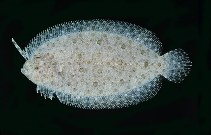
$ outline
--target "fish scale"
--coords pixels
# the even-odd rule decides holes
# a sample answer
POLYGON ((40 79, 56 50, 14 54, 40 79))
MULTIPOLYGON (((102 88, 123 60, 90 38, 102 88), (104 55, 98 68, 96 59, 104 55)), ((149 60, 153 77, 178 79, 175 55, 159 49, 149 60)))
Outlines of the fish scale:
POLYGON ((32 39, 28 46, 23 51, 12 38, 12 41, 19 52, 26 60, 21 71, 27 78, 37 85, 37 91, 46 97, 52 99, 56 95, 62 103, 73 106, 86 109, 106 109, 126 107, 145 101, 155 96, 161 87, 160 77, 163 76, 169 80, 175 82, 181 82, 190 71, 191 63, 186 53, 181 49, 176 49, 161 56, 161 43, 155 35, 150 31, 135 25, 124 22, 105 20, 85 20, 79 21, 68 22, 54 26, 42 32, 32 39))

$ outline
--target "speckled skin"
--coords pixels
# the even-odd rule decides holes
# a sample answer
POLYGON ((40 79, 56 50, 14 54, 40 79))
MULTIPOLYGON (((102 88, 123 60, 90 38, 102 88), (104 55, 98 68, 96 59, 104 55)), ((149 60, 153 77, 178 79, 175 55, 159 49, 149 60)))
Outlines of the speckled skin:
POLYGON ((181 49, 176 49, 161 56, 161 43, 155 35, 150 31, 135 25, 124 22, 116 22, 109 20, 94 20, 86 21, 82 20, 65 23, 54 26, 42 32, 32 39, 28 46, 23 51, 12 38, 12 41, 19 52, 26 60, 26 61, 21 71, 26 77, 37 85, 37 92, 39 92, 46 97, 52 99, 55 94, 62 103, 73 106, 86 109, 107 109, 125 107, 143 102, 155 96, 161 87, 160 77, 161 75, 173 82, 180 82, 187 76, 190 70, 191 63, 186 53, 181 49))
POLYGON ((135 42, 128 38, 116 34, 112 34, 103 32, 90 31, 88 32, 81 32, 59 37, 45 43, 37 50, 32 58, 26 62, 22 71, 27 77, 35 83, 51 87, 55 89, 64 89, 70 94, 85 96, 97 96, 110 95, 128 91, 146 83, 150 80, 161 74, 164 67, 163 59, 156 53, 137 42, 135 42))

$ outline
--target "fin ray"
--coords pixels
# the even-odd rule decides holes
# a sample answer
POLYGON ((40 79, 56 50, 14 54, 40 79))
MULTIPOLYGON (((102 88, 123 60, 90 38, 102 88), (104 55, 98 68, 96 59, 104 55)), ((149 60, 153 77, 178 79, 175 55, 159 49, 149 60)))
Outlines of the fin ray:
POLYGON ((21 50, 21 49, 12 37, 12 41, 14 45, 21 55, 27 60, 28 58, 25 51, 21 50))

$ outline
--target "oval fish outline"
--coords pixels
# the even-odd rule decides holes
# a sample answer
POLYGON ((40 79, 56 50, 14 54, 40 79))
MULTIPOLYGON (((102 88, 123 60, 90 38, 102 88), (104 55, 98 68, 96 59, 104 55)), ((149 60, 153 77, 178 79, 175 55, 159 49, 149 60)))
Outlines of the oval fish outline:
POLYGON ((56 94, 61 103, 81 108, 88 109, 120 108, 125 107, 142 102, 154 97, 161 87, 160 77, 161 75, 173 82, 180 82, 187 76, 190 70, 191 63, 186 53, 181 49, 176 49, 161 56, 161 43, 155 35, 150 31, 135 25, 124 22, 105 20, 91 20, 74 21, 61 24, 52 27, 42 32, 32 39, 28 46, 22 51, 13 38, 12 41, 19 52, 26 60, 26 61, 21 71, 27 78, 37 85, 37 92, 38 92, 51 99, 53 98, 53 94, 56 94))

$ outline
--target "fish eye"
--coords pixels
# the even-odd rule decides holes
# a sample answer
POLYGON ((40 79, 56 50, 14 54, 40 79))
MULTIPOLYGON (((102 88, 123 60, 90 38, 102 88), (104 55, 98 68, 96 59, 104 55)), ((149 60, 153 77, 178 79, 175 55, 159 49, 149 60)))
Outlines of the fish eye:
POLYGON ((159 61, 157 64, 158 67, 161 67, 161 63, 159 61))

